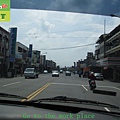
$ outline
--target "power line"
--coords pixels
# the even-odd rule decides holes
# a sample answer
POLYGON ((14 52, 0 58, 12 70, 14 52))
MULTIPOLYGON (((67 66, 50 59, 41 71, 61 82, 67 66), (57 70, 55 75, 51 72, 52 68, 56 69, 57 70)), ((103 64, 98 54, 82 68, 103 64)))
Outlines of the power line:
MULTIPOLYGON (((66 37, 68 36, 64 37, 55 37, 49 36, 47 37, 42 37, 43 38, 47 38, 45 39, 50 38, 97 38, 99 37, 94 37, 88 36, 85 37, 77 36, 72 37, 74 36, 66 37)), ((34 34, 33 34, 35 38, 42 38, 40 37, 42 36, 38 36, 34 34)), ((19 33, 19 36, 23 36, 25 35, 20 35, 19 33)), ((27 35, 27 34, 26 33, 26 35, 27 35)), ((30 35, 30 34, 29 33, 29 35, 30 35)), ((32 35, 32 37, 33 37, 33 36, 32 35)))
POLYGON ((42 50, 56 50, 67 49, 71 49, 75 48, 88 46, 95 45, 97 43, 92 43, 90 44, 78 46, 69 47, 57 48, 45 49, 39 49, 42 50))
MULTIPOLYGON (((77 30, 72 30, 60 31, 46 32, 49 33, 53 33, 66 32, 73 32, 78 31, 91 30, 91 28, 85 28, 87 29, 77 30)), ((24 34, 18 34, 21 35, 30 35, 43 34, 41 33, 30 33, 26 34, 22 33, 24 34)), ((96 29, 104 29, 101 27, 96 27, 96 29)), ((112 26, 108 26, 110 27, 106 27, 109 28, 114 28, 112 26)), ((94 28, 94 30, 95 30, 95 29, 94 28)))

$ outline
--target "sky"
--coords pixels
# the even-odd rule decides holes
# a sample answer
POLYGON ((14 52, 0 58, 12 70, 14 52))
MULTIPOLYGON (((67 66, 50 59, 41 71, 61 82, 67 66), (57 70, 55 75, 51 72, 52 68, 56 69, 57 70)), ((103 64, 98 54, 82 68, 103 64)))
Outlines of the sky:
POLYGON ((114 18, 109 16, 95 15, 86 14, 78 13, 65 12, 51 11, 39 10, 19 9, 11 9, 11 21, 9 22, 4 23, 0 23, 0 26, 6 29, 7 30, 11 27, 17 27, 17 40, 28 47, 30 45, 28 44, 33 44, 33 49, 36 50, 40 50, 42 54, 46 55, 47 59, 55 61, 56 63, 62 67, 67 66, 72 66, 74 62, 77 62, 78 60, 85 59, 87 54, 87 52, 94 52, 95 50, 95 43, 94 45, 84 46, 85 45, 92 44, 96 42, 101 34, 106 33, 108 33, 120 24, 120 18, 114 18), (63 48, 74 47, 76 46, 82 46, 80 47, 72 48, 67 49, 51 50, 48 49, 59 48, 63 48), (105 31, 104 29, 104 21, 106 24, 105 31))

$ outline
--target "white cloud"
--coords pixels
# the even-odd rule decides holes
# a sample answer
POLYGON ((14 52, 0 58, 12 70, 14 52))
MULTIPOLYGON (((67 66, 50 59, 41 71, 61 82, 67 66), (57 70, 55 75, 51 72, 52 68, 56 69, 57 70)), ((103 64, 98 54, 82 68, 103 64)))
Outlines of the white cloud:
POLYGON ((106 19, 106 32, 109 32, 119 24, 119 19, 102 16, 99 16, 76 13, 67 13, 48 11, 26 10, 20 10, 19 15, 17 12, 19 11, 12 10, 12 16, 14 19, 9 23, 1 23, 1 26, 6 28, 7 29, 11 26, 17 26, 18 28, 18 40, 27 46, 29 46, 29 44, 33 44, 33 48, 39 50, 43 53, 47 52, 47 58, 50 59, 54 60, 58 63, 63 66, 69 66, 73 65, 73 62, 86 57, 88 51, 92 51, 96 50, 94 45, 90 46, 75 48, 73 49, 59 50, 53 51, 55 50, 42 50, 40 49, 56 48, 60 48, 78 46, 84 45, 92 43, 95 43, 100 35, 104 33, 104 19, 106 19), (25 12, 24 13, 24 14, 21 13, 25 12))

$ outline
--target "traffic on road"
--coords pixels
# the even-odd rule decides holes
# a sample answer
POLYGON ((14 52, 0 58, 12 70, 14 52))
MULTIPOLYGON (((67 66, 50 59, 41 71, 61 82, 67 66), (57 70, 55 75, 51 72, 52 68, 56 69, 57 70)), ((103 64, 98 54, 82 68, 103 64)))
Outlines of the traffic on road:
POLYGON ((0 120, 53 120, 120 120, 120 18, 120 0, 0 0, 0 120))

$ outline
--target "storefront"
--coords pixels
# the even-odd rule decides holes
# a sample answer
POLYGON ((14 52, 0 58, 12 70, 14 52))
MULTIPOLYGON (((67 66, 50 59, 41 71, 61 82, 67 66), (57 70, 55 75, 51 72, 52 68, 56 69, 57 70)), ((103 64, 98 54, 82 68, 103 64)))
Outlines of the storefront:
POLYGON ((113 81, 120 81, 120 57, 108 57, 97 61, 96 63, 98 64, 96 65, 101 67, 103 71, 102 71, 105 78, 113 81))

